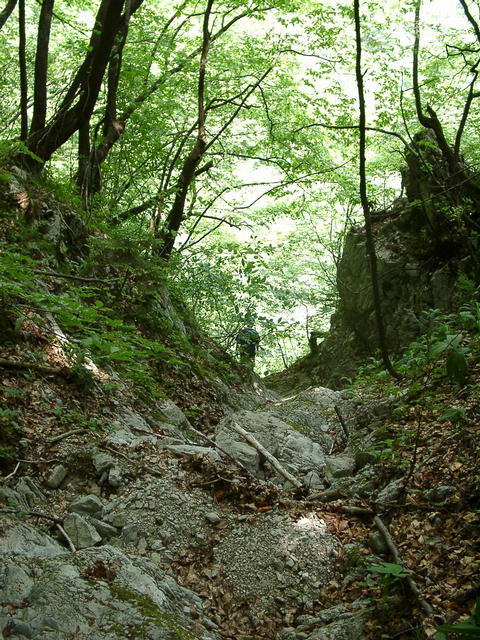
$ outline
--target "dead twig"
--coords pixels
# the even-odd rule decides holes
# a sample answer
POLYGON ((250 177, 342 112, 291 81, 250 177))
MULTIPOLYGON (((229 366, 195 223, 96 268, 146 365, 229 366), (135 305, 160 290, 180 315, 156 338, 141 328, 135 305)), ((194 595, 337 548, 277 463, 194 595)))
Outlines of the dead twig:
POLYGON ((79 429, 74 429, 54 437, 49 440, 49 444, 53 444, 58 442, 71 436, 81 434, 86 432, 87 430, 83 428, 79 429))
POLYGON ((61 524, 64 522, 61 518, 40 512, 20 509, 0 509, 0 512, 5 513, 17 514, 30 516, 49 520, 57 524, 61 524))
POLYGON ((346 498, 349 496, 349 492, 346 488, 338 487, 333 487, 322 491, 316 492, 311 494, 306 500, 308 502, 328 502, 336 500, 342 498, 346 498))
POLYGON ((305 488, 301 481, 300 481, 287 471, 274 456, 261 445, 252 434, 248 432, 233 421, 231 426, 250 444, 259 451, 278 473, 294 485, 295 489, 305 488))
MULTIPOLYGON (((375 516, 374 519, 375 524, 382 535, 389 551, 395 563, 401 565, 401 560, 399 552, 387 528, 379 516, 375 516)), ((428 617, 433 614, 433 610, 430 604, 421 598, 421 594, 419 589, 410 575, 405 577, 405 582, 411 594, 418 602, 420 606, 428 617)))
POLYGON ((2 483, 4 483, 10 478, 14 476, 18 470, 20 466, 20 461, 18 461, 16 465, 14 470, 9 474, 2 479, 2 483))
POLYGON ((57 523, 56 524, 56 525, 58 529, 67 542, 69 547, 73 553, 76 553, 76 549, 73 543, 61 524, 57 523))
POLYGON ((336 405, 335 404, 334 409, 338 418, 344 434, 346 440, 348 440, 349 436, 349 431, 347 426, 338 406, 336 405))
POLYGON ((31 369, 47 375, 59 375, 69 379, 73 376, 73 372, 71 368, 67 367, 54 367, 33 362, 11 360, 2 358, 0 358, 0 366, 9 369, 31 369))

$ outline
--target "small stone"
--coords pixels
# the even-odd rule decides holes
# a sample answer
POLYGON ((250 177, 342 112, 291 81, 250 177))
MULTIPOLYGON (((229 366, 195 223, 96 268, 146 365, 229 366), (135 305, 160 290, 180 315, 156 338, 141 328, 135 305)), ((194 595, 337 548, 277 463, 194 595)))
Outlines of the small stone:
POLYGON ((113 457, 107 454, 102 451, 96 451, 92 456, 92 461, 97 475, 102 475, 106 471, 107 471, 113 466, 115 461, 113 457))
POLYGON ((134 524, 129 524, 124 527, 122 531, 122 536, 126 542, 133 542, 137 539, 138 535, 138 529, 136 525, 134 524))
POLYGON ((212 524, 217 524, 222 521, 221 520, 220 516, 215 512, 209 512, 205 514, 205 519, 212 524))
POLYGON ((49 488, 55 489, 59 487, 65 478, 67 474, 67 469, 63 465, 59 464, 54 467, 51 471, 47 479, 46 483, 49 488))
POLYGON ((348 456, 333 456, 335 457, 326 458, 326 465, 325 472, 328 478, 340 478, 352 476, 354 474, 356 467, 355 460, 348 456))
POLYGON ((91 515, 99 513, 103 510, 103 505, 101 501, 97 496, 93 495, 86 495, 88 496, 83 496, 74 501, 68 508, 68 511, 79 514, 86 514, 91 515))
POLYGON ((93 517, 89 517, 89 522, 94 526, 96 530, 103 539, 108 539, 117 535, 118 535, 118 530, 113 526, 107 523, 97 519, 93 517))
POLYGON ((117 513, 112 516, 111 524, 115 527, 122 528, 127 524, 128 520, 126 514, 122 513, 117 513))
POLYGON ((431 502, 435 503, 444 501, 455 493, 455 488, 451 486, 441 485, 442 486, 435 487, 424 493, 425 499, 431 502))
POLYGON ((76 513, 71 513, 64 518, 64 523, 63 525, 66 532, 76 549, 81 549, 91 547, 101 542, 101 538, 94 527, 81 516, 76 513))
POLYGON ((369 534, 368 539, 369 544, 374 553, 381 556, 387 554, 388 549, 387 545, 383 536, 380 532, 373 532, 369 534))
POLYGON ((121 468, 117 467, 113 467, 109 470, 108 477, 108 484, 113 487, 117 488, 121 486, 123 480, 121 468))
POLYGON ((317 472, 311 471, 304 476, 303 481, 304 485, 310 489, 320 490, 325 488, 324 482, 317 472))
POLYGON ((398 479, 391 482, 382 489, 378 494, 377 498, 377 502, 383 504, 391 502, 398 498, 401 492, 403 483, 403 479, 398 479))

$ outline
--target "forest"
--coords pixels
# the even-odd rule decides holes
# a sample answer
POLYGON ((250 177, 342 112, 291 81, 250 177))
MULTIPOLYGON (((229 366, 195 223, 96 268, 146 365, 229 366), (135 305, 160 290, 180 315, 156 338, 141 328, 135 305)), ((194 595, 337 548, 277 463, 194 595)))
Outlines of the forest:
MULTIPOLYGON (((352 2, 301 2, 156 5, 137 1, 132 3, 70 4, 8 2, 2 13, 2 158, 15 157, 29 171, 68 193, 84 210, 87 225, 108 234, 113 250, 134 252, 157 268, 160 263, 200 324, 223 346, 231 350, 238 328, 253 315, 265 337, 260 355, 262 371, 279 370, 306 352, 309 332, 326 329, 336 302, 335 270, 346 229, 363 220, 358 173, 359 117, 356 72, 356 37, 352 2)), ((365 108, 365 199, 371 210, 386 209, 401 191, 399 167, 414 134, 423 126, 432 131, 443 153, 451 187, 459 183, 475 202, 476 188, 472 180, 477 159, 477 54, 479 35, 475 4, 459 3, 390 3, 387 8, 373 2, 361 7, 361 71, 365 108)), ((474 226, 473 215, 463 221, 474 226)))
MULTIPOLYGON (((480 638, 478 452, 480 345, 480 4, 479 0, 70 0, 4 0, 0 9, 0 463, 0 499, 11 522, 20 514, 49 521, 62 548, 78 554, 81 580, 105 580, 112 598, 134 608, 142 620, 130 628, 127 613, 89 636, 84 621, 69 627, 73 613, 58 614, 58 630, 47 637, 263 639, 480 638), (229 565, 220 535, 259 513, 272 518, 273 538, 302 507, 313 530, 326 522, 336 569, 326 565, 313 596, 307 553, 303 572, 278 559, 276 576, 296 570, 272 601, 262 599, 271 585, 237 591, 243 575, 229 565), (171 474, 186 490, 210 487, 212 502, 199 498, 215 534, 180 548, 163 520, 127 554, 131 523, 115 524, 123 493, 141 502, 133 477, 171 474), (176 593, 166 614, 149 591, 117 585, 121 565, 163 585, 140 558, 150 552, 188 594, 176 593), (254 358, 243 360, 237 337, 244 327, 255 327, 260 337, 254 358), (97 531, 81 543, 77 527, 58 513, 72 511, 97 531), (187 597, 198 609, 198 593, 209 603, 203 615, 182 612, 177 601, 187 597), (118 536, 117 551, 89 559, 87 550, 118 536), (101 518, 98 505, 70 509, 83 493, 105 503, 101 518), (367 589, 374 589, 374 613, 361 603, 367 589), (374 557, 359 565, 367 547, 353 547, 368 538, 374 557), (131 433, 125 441, 110 440, 113 428, 131 433), (341 560, 351 573, 342 581, 335 572, 341 560), (347 607, 331 618, 321 616, 337 606, 347 607), (223 499, 229 515, 215 516, 223 499), (165 533, 161 549, 150 544, 165 533), (300 596, 294 581, 307 584, 300 596)), ((16 563, 23 598, 2 597, 14 613, 24 607, 35 571, 16 563)), ((44 637, 34 625, 21 636, 21 623, 1 613, 3 637, 44 637)), ((193 526, 197 506, 188 501, 183 527, 193 526)), ((64 604, 57 603, 41 614, 56 616, 64 604)), ((17 554, 1 538, 0 553, 17 554)))

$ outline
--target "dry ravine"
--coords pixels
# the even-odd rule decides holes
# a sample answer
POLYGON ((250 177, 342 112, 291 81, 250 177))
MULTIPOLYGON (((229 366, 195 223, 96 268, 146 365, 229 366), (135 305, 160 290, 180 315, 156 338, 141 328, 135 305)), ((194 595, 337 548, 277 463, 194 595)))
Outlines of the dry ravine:
POLYGON ((91 392, 92 398, 78 398, 77 421, 49 420, 41 407, 54 407, 57 415, 68 414, 64 406, 65 384, 60 380, 38 376, 31 386, 32 411, 37 405, 37 423, 28 435, 23 457, 0 485, 0 627, 5 638, 117 640, 137 637, 152 640, 186 638, 194 639, 361 640, 372 602, 361 598, 335 603, 324 597, 330 586, 353 580, 365 565, 389 556, 386 542, 378 532, 371 536, 369 547, 346 523, 349 518, 374 517, 365 504, 381 504, 395 499, 401 489, 398 482, 379 485, 368 449, 392 403, 386 401, 365 407, 347 393, 312 387, 288 398, 277 397, 255 383, 257 402, 244 395, 239 410, 230 409, 210 436, 203 436, 170 399, 157 403, 154 421, 135 395, 120 386, 106 397, 100 387, 91 392), (90 403, 88 424, 81 422, 81 403, 90 403))

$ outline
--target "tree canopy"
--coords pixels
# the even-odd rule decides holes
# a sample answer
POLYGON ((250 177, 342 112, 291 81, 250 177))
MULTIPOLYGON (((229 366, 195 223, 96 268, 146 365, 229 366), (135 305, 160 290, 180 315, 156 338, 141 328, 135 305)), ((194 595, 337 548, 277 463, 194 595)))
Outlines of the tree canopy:
MULTIPOLYGON (((447 218, 455 214, 472 233, 478 233, 479 188, 477 181, 479 118, 480 6, 473 0, 378 2, 290 0, 189 0, 162 2, 155 0, 8 1, 0 15, 0 69, 1 156, 64 186, 81 203, 90 228, 136 244, 136 250, 153 265, 160 262, 198 320, 225 346, 232 349, 236 330, 247 320, 256 319, 263 336, 263 369, 282 367, 307 350, 310 331, 325 329, 336 302, 335 269, 345 231, 362 219, 361 209, 383 210, 403 192, 398 170, 413 152, 428 173, 428 137, 422 143, 415 136, 421 127, 430 132, 444 159, 445 172, 442 192, 447 218), (364 182, 361 198, 358 175, 361 139, 364 147, 364 182), (357 87, 361 81, 364 107, 360 120, 357 87), (358 67, 358 35, 362 45, 362 65, 358 67)), ((431 233, 441 233, 442 225, 437 211, 431 233)))

